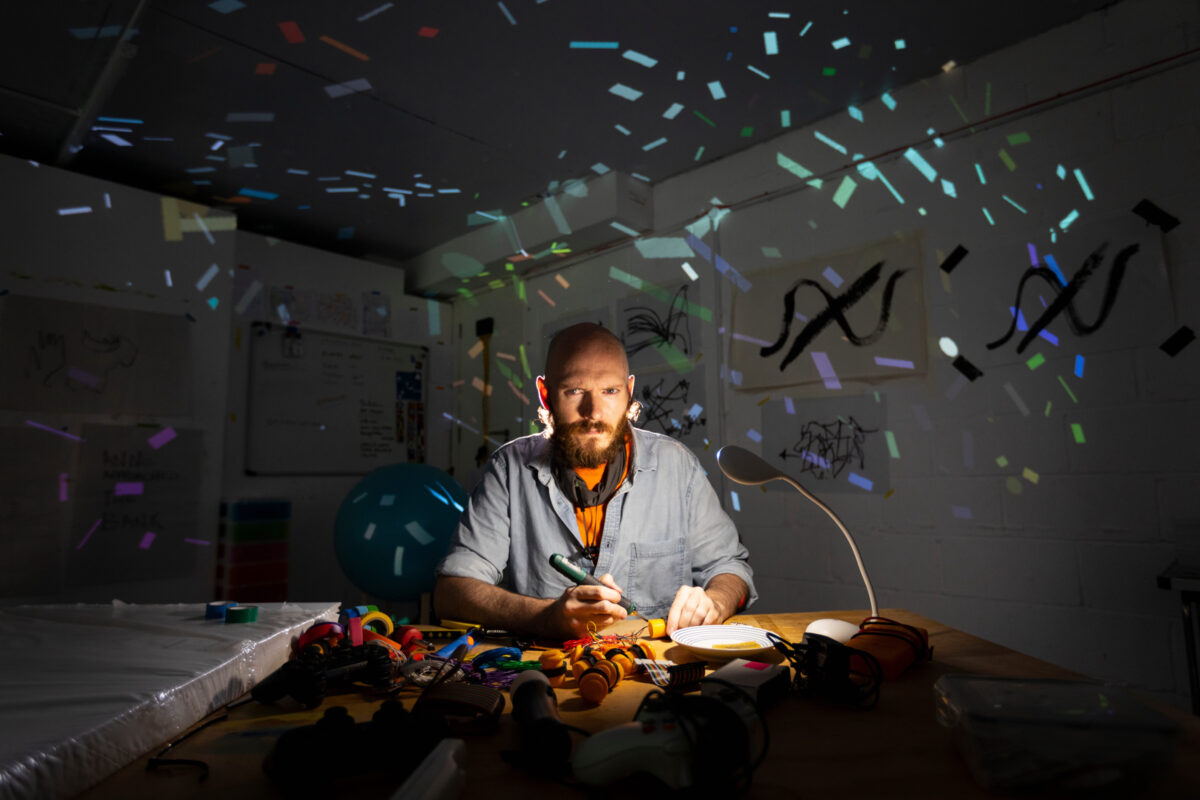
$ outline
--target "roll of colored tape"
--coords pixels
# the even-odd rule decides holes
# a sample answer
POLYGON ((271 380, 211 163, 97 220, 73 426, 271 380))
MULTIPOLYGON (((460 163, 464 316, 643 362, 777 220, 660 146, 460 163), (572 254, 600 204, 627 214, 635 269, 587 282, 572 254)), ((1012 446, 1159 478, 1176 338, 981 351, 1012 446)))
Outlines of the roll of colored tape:
POLYGON ((650 638, 662 638, 666 633, 666 621, 663 619, 652 619, 648 621, 648 631, 647 636, 650 638))
POLYGON ((206 604, 205 617, 208 619, 224 619, 227 609, 237 605, 237 601, 213 601, 206 604))
POLYGON ((361 624, 364 629, 370 629, 385 636, 390 636, 394 630, 394 625, 391 619, 386 613, 378 611, 371 611, 366 614, 361 616, 361 624), (380 625, 382 629, 377 628, 370 628, 372 624, 380 625))
POLYGON ((225 613, 225 623, 243 623, 256 622, 258 617, 258 606, 239 606, 235 605, 228 608, 225 613))

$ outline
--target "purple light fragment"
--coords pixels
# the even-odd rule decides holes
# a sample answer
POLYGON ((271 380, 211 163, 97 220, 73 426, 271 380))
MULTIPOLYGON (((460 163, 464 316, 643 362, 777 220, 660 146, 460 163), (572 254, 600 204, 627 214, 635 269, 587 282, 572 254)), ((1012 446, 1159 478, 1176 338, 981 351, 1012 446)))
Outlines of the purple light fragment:
POLYGON ((147 531, 142 538, 138 548, 145 550, 149 549, 156 537, 156 533, 147 531))
POLYGON ((102 518, 98 518, 79 543, 77 544, 76 549, 81 549, 86 543, 90 537, 100 525, 102 521, 102 518))
POLYGON ((736 332, 731 334, 732 338, 736 340, 743 341, 763 347, 769 347, 772 343, 748 335, 737 333, 736 332))
POLYGON ((202 540, 191 538, 184 538, 183 542, 203 546, 210 546, 212 543, 208 540, 202 540))
POLYGON ((144 486, 143 482, 119 482, 115 484, 114 492, 114 496, 125 496, 142 495, 144 490, 144 486))
POLYGON ((157 450, 177 437, 177 434, 172 427, 167 427, 152 435, 147 441, 153 449, 157 450))
POLYGON ((873 487, 873 482, 870 480, 853 472, 849 472, 847 480, 851 483, 867 491, 871 491, 873 487))
POLYGON ((95 389, 99 384, 99 378, 92 374, 76 367, 70 366, 67 369, 67 378, 95 389))
POLYGON ((829 462, 821 457, 814 454, 807 450, 803 450, 801 453, 801 457, 819 466, 823 469, 829 469, 830 465, 829 462))
POLYGON ((85 441, 80 437, 67 432, 58 430, 49 426, 30 420, 26 420, 24 424, 76 441, 85 441))
POLYGON ((826 353, 822 352, 814 351, 811 355, 818 372, 822 378, 827 389, 841 389, 842 387, 838 378, 826 353))

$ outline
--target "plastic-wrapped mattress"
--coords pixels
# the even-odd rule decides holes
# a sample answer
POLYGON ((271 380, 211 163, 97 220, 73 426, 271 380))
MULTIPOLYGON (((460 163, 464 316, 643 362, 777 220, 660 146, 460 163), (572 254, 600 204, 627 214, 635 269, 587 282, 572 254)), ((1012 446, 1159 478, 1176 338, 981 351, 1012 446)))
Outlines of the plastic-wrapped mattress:
POLYGON ((0 798, 70 798, 238 697, 287 660, 291 641, 317 619, 337 619, 338 603, 261 603, 257 622, 231 624, 205 618, 205 604, 131 605, 115 601, 113 605, 18 606, 0 609, 0 798))

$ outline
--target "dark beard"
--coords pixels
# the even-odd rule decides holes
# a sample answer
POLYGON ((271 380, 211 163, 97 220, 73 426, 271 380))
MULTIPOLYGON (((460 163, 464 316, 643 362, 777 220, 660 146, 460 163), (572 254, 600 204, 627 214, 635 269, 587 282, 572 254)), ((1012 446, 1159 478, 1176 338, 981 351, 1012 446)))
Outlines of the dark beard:
POLYGON ((629 427, 628 420, 623 416, 616 428, 615 433, 607 447, 601 450, 594 450, 581 443, 574 435, 589 431, 611 432, 613 428, 600 421, 579 420, 568 425, 555 424, 551 439, 555 460, 571 468, 596 468, 610 462, 625 445, 629 427))

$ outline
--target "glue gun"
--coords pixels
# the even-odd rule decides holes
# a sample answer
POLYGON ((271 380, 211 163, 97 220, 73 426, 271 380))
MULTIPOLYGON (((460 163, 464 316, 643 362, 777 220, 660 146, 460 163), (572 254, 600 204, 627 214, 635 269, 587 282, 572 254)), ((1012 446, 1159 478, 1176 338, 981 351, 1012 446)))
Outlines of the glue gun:
MULTIPOLYGON (((602 582, 578 567, 560 554, 555 553, 550 556, 549 563, 558 571, 579 585, 586 585, 605 586, 602 582)), ((616 603, 626 610, 627 614, 637 614, 635 607, 628 599, 623 597, 616 603)))

